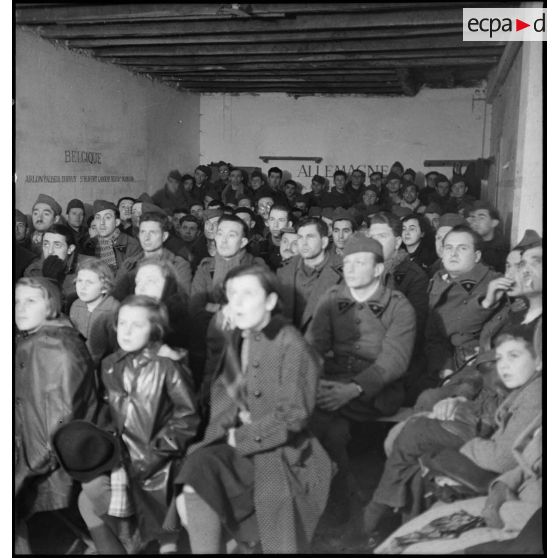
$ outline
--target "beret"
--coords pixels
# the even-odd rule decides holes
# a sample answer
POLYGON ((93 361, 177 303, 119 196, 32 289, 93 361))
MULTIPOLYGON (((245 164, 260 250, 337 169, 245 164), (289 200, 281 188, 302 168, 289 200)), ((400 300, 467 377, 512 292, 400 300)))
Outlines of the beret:
POLYGON ((517 245, 512 250, 523 250, 540 245, 542 246, 542 237, 535 231, 531 229, 527 229, 525 232, 523 237, 517 245))
POLYGON ((459 214, 453 213, 446 213, 440 217, 439 223, 439 227, 447 226, 452 227, 460 225, 466 224, 465 218, 459 214))
POLYGON ((321 217, 324 218, 332 220, 334 215, 335 209, 332 207, 323 207, 321 213, 321 217))
POLYGON ((40 193, 33 207, 39 203, 45 204, 51 207, 51 208, 56 215, 60 215, 62 212, 62 208, 55 199, 50 196, 40 193))
POLYGON ((391 211, 396 217, 401 218, 402 218, 408 215, 411 215, 413 212, 410 208, 397 205, 393 205, 395 206, 392 206, 391 211))
POLYGON ((167 216, 167 214, 165 210, 156 205, 152 203, 147 202, 143 202, 142 205, 142 215, 148 213, 156 213, 162 215, 167 216))
POLYGON ((397 179, 397 180, 401 180, 401 177, 397 174, 393 172, 390 172, 387 176, 386 180, 387 180, 388 183, 389 181, 397 179))
POLYGON ((434 203, 436 202, 432 202, 427 205, 427 206, 425 210, 425 214, 428 213, 436 213, 440 215, 442 214, 442 210, 438 203, 434 203))
POLYGON ((119 206, 121 202, 125 201, 126 200, 133 201, 131 202, 135 203, 135 198, 128 196, 122 196, 118 201, 116 205, 119 206))
POLYGON ((326 184, 326 180, 325 177, 319 175, 315 175, 312 177, 312 181, 318 182, 319 184, 324 185, 326 184))
MULTIPOLYGON (((118 214, 118 209, 116 205, 112 202, 105 200, 95 200, 93 204, 93 210, 94 214, 95 214, 101 211, 110 209, 114 211, 117 216, 118 214)), ((143 213, 143 209, 142 207, 142 211, 143 213)))
POLYGON ((208 179, 211 175, 212 173, 210 167, 205 165, 200 165, 194 170, 199 170, 205 174, 208 179))
POLYGON ((27 226, 27 219, 24 213, 17 209, 15 209, 15 223, 22 222, 26 224, 27 226))
POLYGON ((66 213, 67 213, 73 208, 77 208, 81 209, 84 211, 86 210, 82 201, 78 199, 71 199, 67 206, 66 213))
POLYGON ((443 174, 438 174, 437 178, 436 179, 436 185, 437 185, 441 182, 446 182, 450 183, 450 180, 443 174))
POLYGON ((355 253, 364 252, 372 253, 381 258, 383 258, 383 249, 381 244, 375 239, 368 237, 361 233, 356 233, 347 240, 342 254, 345 256, 355 253))
POLYGON ((332 217, 333 222, 340 220, 346 220, 351 221, 356 226, 355 218, 354 214, 348 210, 340 207, 339 207, 334 210, 332 217))
POLYGON ((216 207, 212 208, 209 208, 204 211, 204 219, 207 220, 217 217, 221 217, 224 213, 222 208, 216 207))
POLYGON ((181 173, 177 170, 173 170, 168 174, 168 178, 171 178, 179 182, 181 182, 183 177, 182 177, 181 173))

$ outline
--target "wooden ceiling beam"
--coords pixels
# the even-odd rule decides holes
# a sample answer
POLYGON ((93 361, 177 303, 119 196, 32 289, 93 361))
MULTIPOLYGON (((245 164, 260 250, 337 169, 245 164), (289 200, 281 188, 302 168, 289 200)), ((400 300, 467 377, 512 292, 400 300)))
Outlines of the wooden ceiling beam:
POLYGON ((479 65, 491 65, 497 63, 499 59, 499 53, 485 55, 463 54, 433 51, 426 54, 415 51, 404 55, 389 53, 379 59, 369 54, 336 55, 300 56, 295 59, 278 56, 253 58, 249 60, 240 58, 232 60, 221 57, 212 57, 208 59, 180 57, 173 61, 168 58, 131 57, 127 58, 105 58, 105 62, 128 66, 161 63, 161 67, 175 66, 193 68, 201 67, 210 68, 225 66, 246 69, 273 69, 276 65, 285 68, 297 68, 302 70, 306 67, 327 67, 331 65, 351 67, 363 67, 383 69, 412 66, 432 67, 462 65, 474 66, 479 65))
POLYGON ((71 48, 99 48, 123 46, 181 45, 213 45, 271 44, 304 43, 326 41, 333 41, 337 42, 373 40, 382 38, 421 37, 438 37, 448 35, 460 35, 462 31, 462 24, 457 25, 435 26, 422 26, 414 28, 397 28, 366 30, 338 30, 273 34, 265 33, 232 34, 224 35, 195 35, 144 37, 108 38, 102 37, 89 39, 65 39, 65 44, 71 48))
POLYGON ((335 17, 318 15, 304 15, 278 20, 267 20, 243 19, 190 22, 162 22, 114 23, 75 25, 54 24, 37 27, 37 31, 46 39, 76 39, 146 37, 184 36, 201 37, 208 35, 223 36, 253 34, 276 34, 301 32, 312 33, 333 30, 349 31, 390 27, 399 28, 431 26, 462 25, 462 10, 447 8, 398 10, 396 5, 393 12, 354 14, 339 14, 335 17))
MULTIPOLYGON (((100 58, 109 57, 146 56, 197 56, 202 57, 219 55, 223 56, 278 55, 330 54, 341 53, 347 57, 352 56, 356 51, 369 54, 373 52, 412 51, 419 49, 430 50, 445 50, 449 48, 466 49, 468 45, 462 42, 462 33, 454 35, 414 38, 407 39, 403 37, 378 39, 354 40, 339 42, 331 42, 311 43, 302 41, 294 43, 278 44, 265 44, 261 43, 249 44, 222 45, 218 44, 204 45, 152 46, 139 48, 131 46, 94 48, 90 50, 93 55, 100 58)), ((489 43, 478 41, 474 46, 502 46, 504 43, 496 42, 489 43)))
POLYGON ((206 77, 200 78, 185 78, 168 76, 164 78, 157 78, 159 81, 167 83, 172 82, 185 82, 198 85, 199 83, 210 84, 238 84, 255 85, 268 83, 289 84, 302 84, 306 83, 323 84, 341 84, 350 83, 373 84, 379 88, 389 88, 400 87, 400 83, 396 80, 389 80, 383 81, 369 80, 364 76, 335 77, 327 78, 322 77, 318 78, 302 77, 297 77, 293 76, 287 77, 264 77, 254 76, 250 78, 228 78, 216 77, 210 80, 206 77))
POLYGON ((322 71, 316 72, 309 71, 305 72, 289 71, 227 72, 220 71, 209 72, 158 72, 145 70, 139 73, 147 73, 157 78, 180 78, 186 79, 191 78, 208 79, 213 78, 217 79, 222 78, 234 78, 241 79, 256 76, 263 77, 297 77, 306 76, 318 78, 340 77, 347 76, 363 76, 370 80, 383 81, 398 81, 396 74, 378 74, 374 72, 355 70, 338 70, 326 72, 322 71))
MULTIPOLYGON (((163 3, 147 4, 128 4, 67 6, 38 8, 25 8, 25 4, 16 5, 15 16, 17 24, 54 24, 151 21, 166 21, 190 19, 233 19, 244 14, 231 8, 234 4, 167 4, 163 3)), ((472 7, 479 5, 490 7, 506 3, 503 2, 486 4, 481 2, 470 3, 464 2, 439 4, 435 3, 397 3, 369 3, 322 3, 250 4, 248 9, 253 18, 278 17, 300 14, 379 13, 385 11, 421 9, 434 8, 434 9, 472 7)))

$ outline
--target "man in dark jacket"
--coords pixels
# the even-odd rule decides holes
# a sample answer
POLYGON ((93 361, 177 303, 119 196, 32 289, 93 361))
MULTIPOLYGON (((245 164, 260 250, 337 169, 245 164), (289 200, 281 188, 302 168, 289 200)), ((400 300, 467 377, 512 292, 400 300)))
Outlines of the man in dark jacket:
POLYGON ((509 246, 498 229, 500 222, 500 217, 498 212, 490 203, 478 200, 475 201, 467 219, 472 229, 480 235, 483 241, 481 246, 482 260, 486 265, 501 273, 505 272, 505 264, 507 255, 509 250, 509 246))
POLYGON ((116 274, 125 260, 141 253, 141 247, 139 242, 131 236, 123 233, 119 228, 120 223, 118 207, 110 201, 102 200, 95 200, 93 205, 94 211, 94 221, 96 225, 97 236, 90 239, 85 245, 83 252, 87 255, 94 256, 102 259, 116 274))
POLYGON ((345 245, 343 264, 344 283, 332 287, 321 297, 306 338, 324 360, 324 373, 318 389, 317 407, 310 426, 339 468, 334 487, 334 493, 348 504, 355 495, 355 486, 351 486, 347 448, 350 438, 350 421, 362 422, 397 412, 403 401, 403 388, 401 380, 407 369, 413 349, 416 328, 415 313, 411 305, 402 294, 385 286, 381 280, 384 270, 382 246, 378 241, 356 233, 345 245))
POLYGON ((495 312, 496 308, 485 308, 482 303, 490 281, 500 276, 481 263, 481 238, 466 225, 457 225, 444 237, 442 262, 444 269, 436 272, 430 284, 429 299, 430 313, 427 321, 425 335, 425 351, 428 363, 428 373, 434 378, 443 379, 452 375, 467 362, 472 360, 478 352, 479 336, 483 326, 495 312))
POLYGON ((314 217, 309 217, 301 220, 297 225, 299 255, 292 258, 291 262, 277 271, 277 275, 281 286, 284 313, 303 333, 307 330, 313 317, 319 298, 328 288, 341 282, 343 278, 341 267, 332 253, 327 251, 329 241, 327 224, 321 219, 314 217))

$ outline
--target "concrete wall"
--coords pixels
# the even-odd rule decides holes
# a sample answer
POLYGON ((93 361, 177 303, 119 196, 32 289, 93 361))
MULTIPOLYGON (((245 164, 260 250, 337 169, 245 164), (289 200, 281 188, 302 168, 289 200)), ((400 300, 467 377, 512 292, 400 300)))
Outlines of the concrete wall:
POLYGON ((53 195, 64 207, 74 196, 90 203, 97 198, 116 199, 125 194, 138 195, 144 191, 153 192, 162 186, 170 169, 177 168, 183 172, 190 171, 199 163, 199 94, 187 95, 142 77, 137 77, 122 68, 102 63, 51 44, 28 31, 16 29, 16 207, 28 213, 39 192, 53 195), (78 162, 83 153, 86 162, 78 162))
MULTIPOLYGON (((423 89, 414 97, 317 96, 296 98, 285 94, 205 94, 201 96, 201 162, 208 162, 223 159, 242 166, 261 166, 264 171, 274 165, 289 171, 293 178, 308 187, 311 177, 316 173, 332 177, 337 165, 350 169, 351 165, 367 171, 369 166, 387 170, 396 159, 417 171, 422 170, 424 159, 475 159, 482 156, 484 102, 472 102, 474 89, 458 88, 445 90, 423 89), (259 155, 322 157, 323 161, 318 165, 309 161, 271 161, 266 164, 259 159, 259 155)), ((451 168, 436 169, 451 175, 451 168)))

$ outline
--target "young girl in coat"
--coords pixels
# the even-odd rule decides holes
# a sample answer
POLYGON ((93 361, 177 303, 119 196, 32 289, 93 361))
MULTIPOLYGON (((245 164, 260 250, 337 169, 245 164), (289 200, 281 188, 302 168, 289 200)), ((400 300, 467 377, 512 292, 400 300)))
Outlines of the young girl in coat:
POLYGON ((122 442, 124 456, 122 467, 82 485, 79 501, 80 511, 99 553, 122 554, 132 546, 130 539, 123 536, 122 523, 126 523, 127 537, 131 528, 129 517, 135 515, 143 544, 155 539, 159 541, 162 553, 176 551, 176 533, 164 531, 163 526, 171 501, 175 467, 196 435, 199 421, 192 390, 191 375, 179 363, 157 354, 169 322, 166 309, 151 297, 134 295, 123 300, 117 315, 116 327, 119 350, 102 362, 102 382, 112 421, 112 425, 122 442))
POLYGON ((112 353, 117 349, 114 327, 114 317, 119 305, 118 301, 109 294, 114 282, 114 274, 108 265, 102 260, 95 258, 87 258, 78 264, 75 284, 78 298, 71 306, 69 317, 73 324, 86 340, 86 344, 96 368, 100 363, 102 359, 112 353))
POLYGON ((66 318, 60 318, 60 293, 57 286, 45 277, 21 278, 15 287, 15 321, 19 331, 16 340, 15 365, 15 508, 18 533, 22 533, 16 552, 27 553, 25 521, 36 512, 64 509, 75 503, 74 485, 72 480, 59 465, 51 446, 51 436, 61 424, 77 419, 87 419, 92 417, 96 409, 96 401, 93 365, 89 353, 78 332, 74 329, 66 318))
POLYGON ((283 318, 272 314, 278 302, 278 287, 273 273, 257 265, 235 267, 224 279, 228 303, 227 314, 236 327, 230 335, 211 387, 211 416, 203 441, 192 447, 176 482, 183 485, 183 500, 177 499, 178 510, 189 534, 193 553, 213 553, 221 551, 223 536, 234 537, 242 548, 255 550, 260 542, 264 553, 295 553, 307 549, 328 497, 333 466, 326 453, 306 426, 314 408, 319 372, 317 360, 299 332, 283 318))

